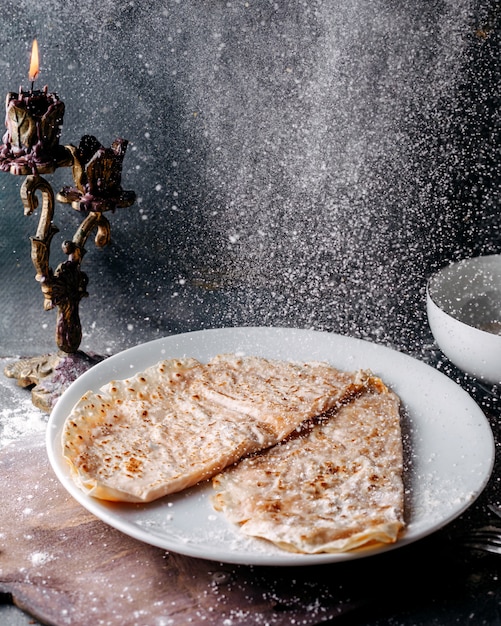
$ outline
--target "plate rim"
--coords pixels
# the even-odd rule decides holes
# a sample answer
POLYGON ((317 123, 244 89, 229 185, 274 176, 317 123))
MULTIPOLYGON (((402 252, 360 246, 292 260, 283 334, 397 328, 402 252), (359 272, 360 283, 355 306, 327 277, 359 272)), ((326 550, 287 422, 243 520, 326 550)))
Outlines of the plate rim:
MULTIPOLYGON (((474 503, 486 486, 493 470, 495 458, 495 442, 491 427, 484 413, 467 392, 450 378, 435 368, 401 351, 363 339, 327 331, 279 326, 236 326, 204 329, 164 336, 123 350, 105 359, 83 374, 68 387, 58 400, 49 417, 46 433, 46 449, 52 469, 63 486, 81 505, 103 522, 129 536, 151 545, 187 556, 243 565, 286 566, 313 565, 347 561, 387 552, 412 543, 435 532, 455 519, 474 503), (151 365, 170 355, 159 355, 162 346, 187 341, 196 341, 201 337, 224 335, 258 335, 262 337, 270 334, 322 338, 327 336, 332 342, 356 346, 407 362, 443 383, 457 394, 462 395, 485 429, 490 441, 483 442, 490 450, 490 455, 483 467, 482 477, 470 499, 433 525, 431 529, 424 528, 413 534, 404 534, 396 543, 343 553, 335 553, 310 555, 289 553, 284 551, 283 555, 268 556, 261 552, 251 556, 247 553, 244 560, 237 554, 226 554, 222 559, 220 552, 210 554, 200 550, 199 544, 185 544, 175 547, 135 526, 131 531, 130 524, 101 511, 107 507, 100 501, 90 497, 78 488, 69 476, 69 468, 57 448, 56 440, 61 431, 64 420, 62 415, 71 398, 75 396, 70 408, 89 389, 95 390, 110 381, 109 377, 85 388, 85 383, 99 377, 101 370, 105 372, 116 363, 115 369, 124 368, 128 362, 131 376, 145 366, 131 366, 132 357, 145 351, 149 352, 151 365)), ((391 386, 392 381, 385 381, 391 386)))

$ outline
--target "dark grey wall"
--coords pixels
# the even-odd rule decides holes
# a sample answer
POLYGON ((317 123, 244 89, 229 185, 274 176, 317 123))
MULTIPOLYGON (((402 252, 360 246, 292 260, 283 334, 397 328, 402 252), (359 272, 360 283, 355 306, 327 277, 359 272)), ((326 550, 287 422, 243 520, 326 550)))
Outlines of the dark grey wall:
MULTIPOLYGON (((111 216, 113 245, 102 252, 89 245, 84 267, 90 278, 90 297, 81 303, 85 348, 111 351, 168 333, 221 325, 264 324, 310 327, 361 336, 416 352, 429 340, 424 307, 425 280, 433 269, 453 258, 500 251, 499 217, 499 3, 477 0, 414 2, 343 0, 276 1, 139 0, 115 2, 108 0, 3 0, 1 15, 0 84, 6 93, 25 83, 32 37, 38 36, 42 61, 40 85, 47 83, 67 103, 62 143, 75 143, 87 132, 108 144, 119 135, 131 140, 124 167, 123 187, 137 191, 138 203, 111 216)), ((21 180, 4 173, 0 179, 0 349, 8 354, 25 338, 27 347, 51 349, 54 316, 41 310, 41 297, 30 265, 28 236, 35 230, 34 218, 24 218, 17 193, 21 180)), ((56 224, 72 233, 80 217, 65 206, 57 207, 56 224)), ((51 177, 56 187, 70 182, 70 170, 61 170, 51 177)), ((60 251, 54 243, 54 265, 60 251)))

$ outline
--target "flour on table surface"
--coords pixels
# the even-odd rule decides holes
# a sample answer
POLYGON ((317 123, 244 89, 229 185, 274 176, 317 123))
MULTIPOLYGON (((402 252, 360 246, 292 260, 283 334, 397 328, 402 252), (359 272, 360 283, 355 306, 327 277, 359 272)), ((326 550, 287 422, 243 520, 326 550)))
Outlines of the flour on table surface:
MULTIPOLYGON (((26 435, 40 433, 41 437, 44 435, 48 417, 46 413, 32 405, 30 390, 21 388, 16 384, 14 380, 1 376, 0 381, 1 396, 3 401, 0 407, 0 449, 26 435)), ((8 363, 9 359, 0 359, 0 365, 3 371, 4 366, 8 363)))

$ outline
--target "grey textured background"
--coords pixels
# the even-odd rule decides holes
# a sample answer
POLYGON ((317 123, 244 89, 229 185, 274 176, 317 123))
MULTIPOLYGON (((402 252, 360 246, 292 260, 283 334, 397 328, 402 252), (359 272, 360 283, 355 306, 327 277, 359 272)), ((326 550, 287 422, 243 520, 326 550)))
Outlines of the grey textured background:
MULTIPOLYGON (((119 135, 131 141, 124 164, 123 187, 137 191, 138 203, 111 216, 113 243, 102 251, 89 242, 84 268, 90 279, 90 297, 81 303, 85 349, 112 352, 161 335, 209 327, 253 324, 310 327, 363 337, 418 354, 429 340, 423 294, 428 274, 451 259, 500 251, 499 207, 499 2, 476 0, 413 2, 344 0, 299 2, 170 0, 100 1, 96 0, 3 0, 0 16, 0 84, 6 92, 28 84, 27 71, 32 38, 39 39, 42 68, 38 84, 58 93, 67 106, 61 143, 77 144, 82 134, 91 133, 107 146, 119 135)), ((3 173, 0 178, 0 352, 5 356, 53 349, 54 312, 42 312, 42 299, 29 258, 29 235, 34 234, 36 217, 24 218, 18 194, 22 179, 3 173)), ((64 239, 72 235, 81 217, 67 206, 58 205, 55 220, 64 239)), ((70 169, 49 176, 56 189, 71 182, 70 169)), ((53 266, 63 259, 57 237, 53 244, 53 266)))

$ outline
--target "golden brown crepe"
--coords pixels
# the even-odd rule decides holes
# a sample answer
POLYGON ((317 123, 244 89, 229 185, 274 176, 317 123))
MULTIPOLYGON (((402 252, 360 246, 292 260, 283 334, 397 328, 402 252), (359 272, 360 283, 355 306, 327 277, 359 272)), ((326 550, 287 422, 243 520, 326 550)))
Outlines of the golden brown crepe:
POLYGON ((213 478, 213 484, 217 492, 214 501, 216 509, 224 511, 229 520, 238 525, 244 534, 265 539, 286 550, 305 553, 340 552, 374 544, 395 542, 404 524, 403 456, 400 423, 399 398, 377 378, 371 378, 370 388, 343 406, 329 418, 313 421, 300 433, 265 451, 247 458, 213 478))
POLYGON ((98 392, 89 392, 80 399, 65 422, 62 438, 64 456, 70 465, 73 479, 88 494, 101 499, 136 502, 148 502, 168 494, 182 490, 214 475, 249 453, 271 446, 284 439, 304 421, 321 414, 358 393, 366 385, 367 375, 361 372, 344 373, 324 363, 292 363, 249 356, 219 355, 205 365, 192 358, 166 360, 126 380, 110 382, 98 392))

